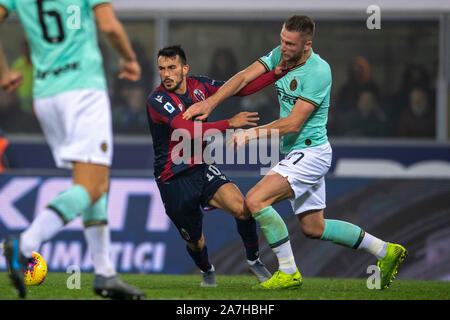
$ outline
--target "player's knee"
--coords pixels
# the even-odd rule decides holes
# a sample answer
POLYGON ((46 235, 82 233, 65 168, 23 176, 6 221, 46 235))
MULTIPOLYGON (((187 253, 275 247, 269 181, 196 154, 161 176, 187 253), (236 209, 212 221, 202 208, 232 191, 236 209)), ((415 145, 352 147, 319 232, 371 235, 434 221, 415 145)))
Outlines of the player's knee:
POLYGON ((248 210, 246 211, 242 210, 244 211, 240 211, 234 215, 234 217, 240 220, 247 220, 252 216, 250 212, 248 210))
POLYGON ((233 213, 232 213, 234 217, 240 220, 246 220, 250 218, 252 216, 245 204, 245 201, 242 201, 242 203, 237 203, 233 213))
POLYGON ((250 212, 248 213, 254 214, 263 208, 265 206, 262 206, 261 202, 256 195, 256 194, 250 191, 249 191, 246 196, 244 202, 245 208, 250 212))
POLYGON ((73 177, 74 184, 77 184, 83 186, 89 194, 92 202, 93 203, 97 202, 104 194, 108 192, 109 186, 109 168, 105 166, 101 165, 97 165, 86 163, 74 162, 73 177))
POLYGON ((96 203, 107 191, 107 188, 95 188, 97 189, 92 189, 88 190, 89 194, 91 198, 92 203, 96 203))
POLYGON ((109 184, 109 183, 108 179, 103 179, 99 181, 94 181, 88 185, 84 186, 85 188, 88 192, 90 196, 92 203, 94 203, 101 198, 104 194, 108 192, 109 184))

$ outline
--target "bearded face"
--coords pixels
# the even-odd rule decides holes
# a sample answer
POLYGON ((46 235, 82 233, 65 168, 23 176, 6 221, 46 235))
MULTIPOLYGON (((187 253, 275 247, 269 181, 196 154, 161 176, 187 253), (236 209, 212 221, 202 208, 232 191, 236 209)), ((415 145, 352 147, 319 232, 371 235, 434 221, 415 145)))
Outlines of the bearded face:
POLYGON ((180 56, 172 57, 166 57, 162 56, 158 58, 158 70, 161 80, 161 84, 164 88, 166 90, 170 92, 184 93, 185 89, 185 84, 186 76, 188 68, 187 65, 183 65, 179 57, 180 56), (177 92, 182 91, 184 92, 177 92))

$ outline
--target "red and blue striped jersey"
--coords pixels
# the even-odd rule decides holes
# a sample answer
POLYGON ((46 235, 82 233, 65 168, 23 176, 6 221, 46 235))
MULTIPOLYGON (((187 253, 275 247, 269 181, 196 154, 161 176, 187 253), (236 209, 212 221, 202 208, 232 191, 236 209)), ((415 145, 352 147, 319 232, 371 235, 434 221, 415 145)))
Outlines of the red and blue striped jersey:
POLYGON ((200 140, 207 129, 216 129, 223 131, 229 128, 229 124, 227 120, 210 123, 201 123, 201 128, 201 133, 194 129, 194 123, 200 123, 189 120, 182 119, 182 113, 193 104, 204 100, 217 91, 224 83, 223 81, 217 81, 207 77, 201 76, 194 76, 192 77, 187 77, 187 90, 185 94, 177 94, 172 92, 166 91, 162 85, 156 88, 147 99, 147 112, 149 125, 153 141, 153 147, 155 156, 154 165, 154 174, 157 179, 164 181, 185 170, 193 166, 202 162, 202 158, 203 150, 206 144, 202 139, 201 142, 201 154, 194 154, 195 148, 193 145, 194 141, 191 142, 191 154, 188 161, 174 163, 175 158, 183 155, 172 152, 177 144, 181 143, 181 137, 180 140, 173 139, 174 130, 179 129, 183 129, 187 130, 192 138, 200 140))
MULTIPOLYGON (((187 77, 187 90, 185 94, 177 94, 167 91, 161 86, 157 87, 147 99, 147 110, 148 120, 153 141, 153 146, 155 155, 154 170, 154 174, 157 179, 164 181, 185 170, 203 161, 202 155, 206 144, 203 140, 199 141, 202 150, 196 150, 194 140, 191 141, 191 153, 188 161, 177 161, 182 157, 187 160, 187 156, 171 151, 178 151, 178 149, 173 150, 184 140, 176 139, 172 140, 174 131, 178 129, 182 129, 186 130, 191 138, 196 139, 201 139, 208 129, 216 129, 222 132, 229 128, 229 124, 228 120, 224 120, 211 123, 196 122, 197 126, 190 120, 183 120, 182 113, 193 104, 204 100, 215 93, 225 82, 223 81, 217 81, 205 76, 197 76, 193 77, 187 77), (193 152, 201 151, 199 155, 193 152), (197 124, 201 124, 199 129, 197 124)), ((238 96, 246 96, 258 91, 279 79, 285 75, 288 71, 284 71, 277 75, 275 69, 260 76, 249 83, 236 94, 238 96)))

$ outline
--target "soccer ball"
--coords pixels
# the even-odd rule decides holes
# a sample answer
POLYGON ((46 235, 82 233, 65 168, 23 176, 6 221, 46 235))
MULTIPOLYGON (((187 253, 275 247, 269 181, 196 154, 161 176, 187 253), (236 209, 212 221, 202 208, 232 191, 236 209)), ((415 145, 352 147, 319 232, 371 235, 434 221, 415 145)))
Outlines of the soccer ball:
POLYGON ((39 285, 45 280, 47 273, 47 266, 45 261, 39 253, 33 251, 31 259, 30 258, 26 267, 24 281, 26 285, 31 286, 39 285))

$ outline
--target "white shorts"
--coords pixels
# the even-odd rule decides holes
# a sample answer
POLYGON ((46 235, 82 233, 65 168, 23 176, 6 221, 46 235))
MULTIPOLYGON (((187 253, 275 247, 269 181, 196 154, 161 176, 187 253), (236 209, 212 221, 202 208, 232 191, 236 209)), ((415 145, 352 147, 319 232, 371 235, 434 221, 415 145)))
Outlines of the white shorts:
POLYGON ((286 178, 295 194, 295 198, 290 200, 293 210, 295 214, 300 214, 307 211, 324 209, 326 206, 326 194, 325 181, 324 177, 329 170, 332 158, 332 148, 328 142, 320 146, 294 150, 292 151, 271 170, 286 178))
POLYGON ((57 167, 72 169, 72 162, 92 163, 110 166, 112 162, 113 147, 112 128, 110 101, 107 92, 103 90, 83 89, 65 92, 49 97, 35 99, 34 104, 35 112, 53 155, 57 167))

